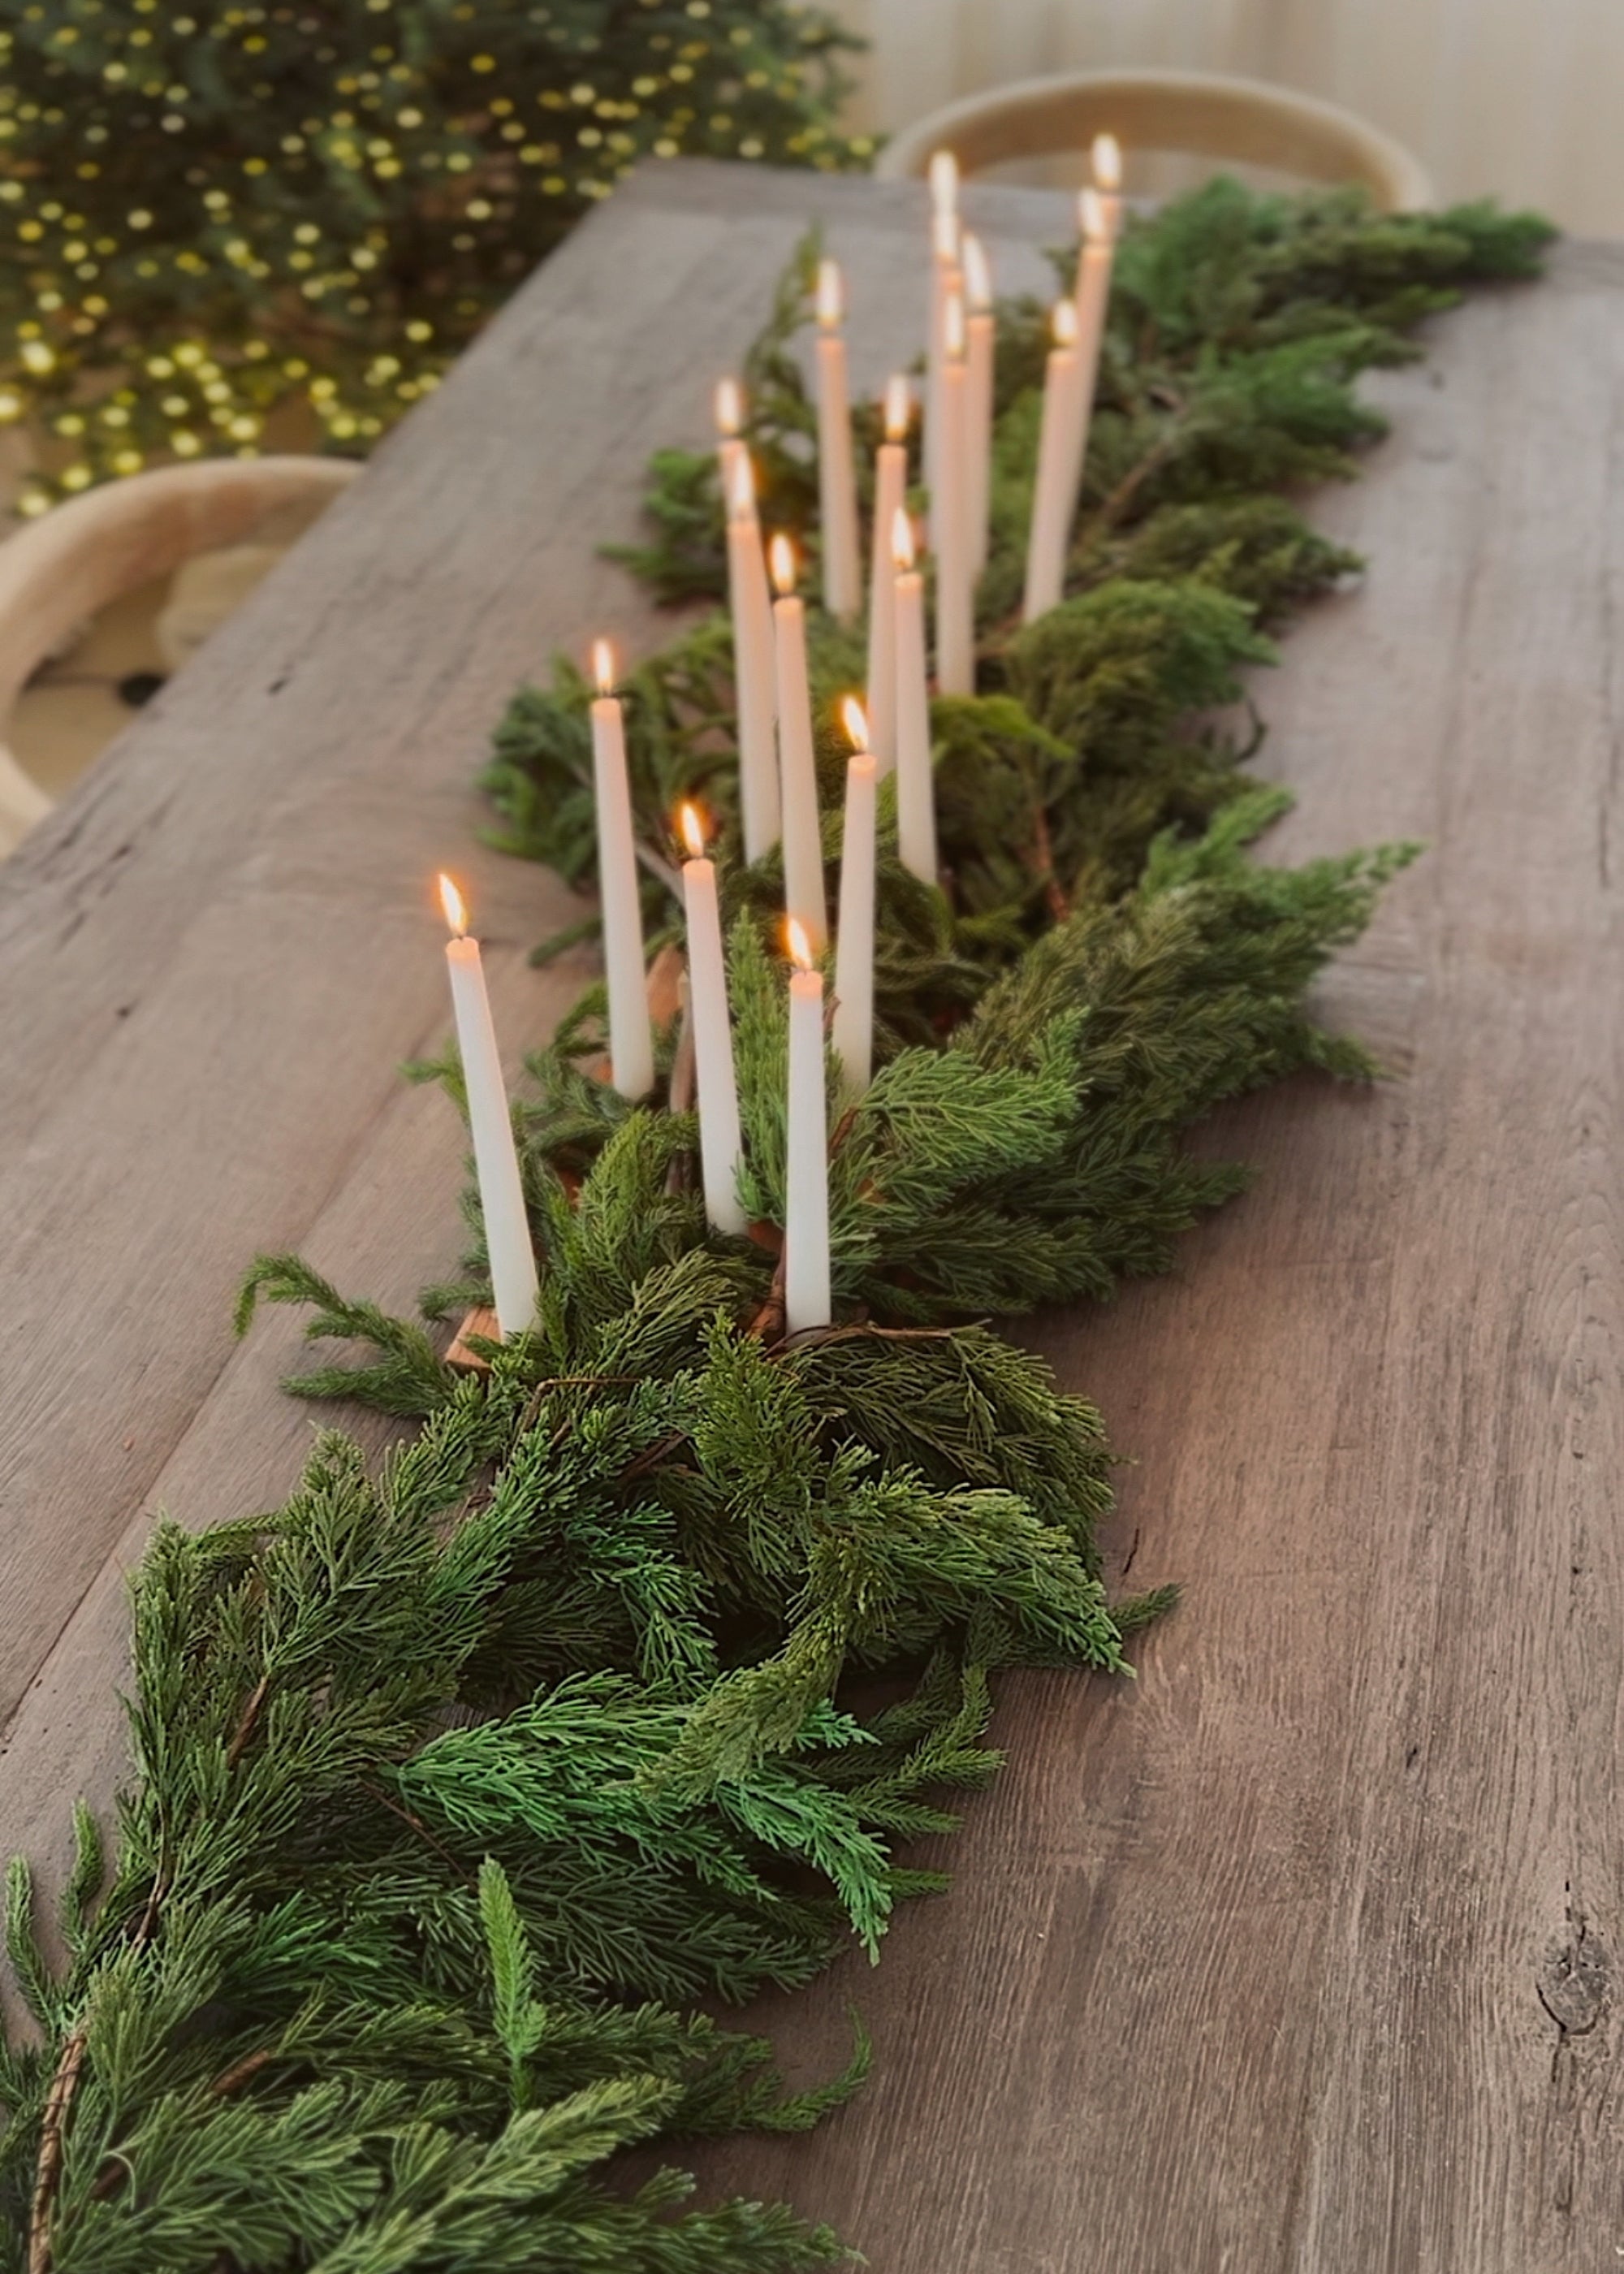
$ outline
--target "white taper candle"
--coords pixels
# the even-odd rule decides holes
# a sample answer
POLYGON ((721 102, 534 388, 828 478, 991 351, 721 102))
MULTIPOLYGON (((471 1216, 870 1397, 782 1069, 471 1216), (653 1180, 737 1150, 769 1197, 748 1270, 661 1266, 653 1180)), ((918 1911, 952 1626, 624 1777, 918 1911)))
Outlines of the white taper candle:
POLYGON ((924 479, 933 501, 937 487, 940 440, 940 373, 943 352, 943 325, 945 295, 959 281, 960 230, 958 214, 959 169, 952 152, 944 149, 932 154, 929 172, 931 198, 931 268, 928 305, 923 448, 924 479))
POLYGON ((828 923, 807 654, 804 605, 795 594, 796 566, 793 546, 781 531, 771 540, 770 561, 774 590, 773 621, 786 909, 803 928, 815 957, 821 956, 827 943, 828 923))
POLYGON ((707 1219, 719 1231, 736 1234, 746 1230, 746 1217, 736 1191, 742 1148, 717 876, 714 863, 704 856, 704 838, 699 814, 690 803, 681 807, 680 831, 688 855, 681 868, 688 960, 689 1007, 694 1039, 703 1189, 707 1219))
POLYGON ((1123 159, 1118 139, 1109 132, 1094 136, 1090 150, 1090 162, 1102 233, 1113 241, 1120 232, 1123 210, 1122 196, 1123 159))
POLYGON ((888 772, 895 757, 895 666, 892 531, 895 516, 906 497, 910 391, 906 377, 898 374, 888 381, 884 402, 885 440, 876 453, 870 585, 867 688, 869 743, 882 772, 888 772))
POLYGON ((1108 312, 1121 200, 1086 188, 1079 200, 1082 235, 1073 297, 1077 319, 1077 376, 1079 472, 1086 456, 1108 312))
POLYGON ((774 731, 773 635, 765 561, 756 509, 753 467, 747 451, 741 449, 731 464, 728 502, 727 542, 731 611, 734 644, 743 837, 748 861, 762 859, 778 840, 780 818, 774 731))
POLYGON ((1083 450, 1082 405, 1076 347, 1076 314, 1070 299, 1056 303, 1052 316, 1054 344, 1047 358, 1039 447, 1029 529, 1023 614, 1027 622, 1057 605, 1063 594, 1065 566, 1081 474, 1083 450))
POLYGON ((819 333, 816 347, 818 465, 824 606, 832 615, 849 622, 860 614, 862 599, 861 567, 846 347, 842 331, 844 297, 839 267, 831 260, 819 262, 816 303, 819 333))
POLYGON ((862 1095, 872 1079, 874 971, 876 937, 876 759, 866 745, 866 724, 861 707, 849 698, 842 708, 845 723, 855 746, 847 765, 838 898, 832 1046, 839 1065, 842 1092, 849 1098, 862 1095))
POLYGON ((638 878, 621 706, 611 691, 615 679, 613 651, 607 641, 595 642, 591 657, 598 695, 590 707, 600 898, 608 1004, 612 1077, 615 1088, 630 1100, 642 1099, 653 1087, 654 1072, 638 878))
POLYGON ((810 964, 809 945, 792 918, 787 927, 792 955, 798 967, 789 983, 787 1133, 784 1283, 786 1331, 791 1334, 829 1325, 831 1315, 828 1192, 828 1152, 823 977, 810 964))
POLYGON ((467 913, 453 880, 442 874, 439 880, 441 902, 452 935, 446 955, 475 1157, 476 1173, 499 1327, 504 1338, 524 1332, 534 1321, 538 1284, 509 1108, 477 942, 467 934, 467 913))
POLYGON ((966 233, 963 244, 966 320, 966 360, 967 380, 966 435, 967 462, 966 497, 973 575, 979 578, 988 557, 996 339, 996 320, 989 267, 980 239, 966 233))
POLYGON ((956 215, 938 213, 935 219, 932 272, 932 299, 927 356, 923 468, 929 500, 929 521, 932 543, 939 548, 945 444, 943 374, 947 357, 947 308, 954 295, 963 296, 963 273, 960 262, 960 235, 956 215))
POLYGON ((944 359, 941 371, 942 454, 938 463, 940 497, 936 587, 936 675, 940 692, 967 696, 974 692, 974 582, 966 493, 968 465, 968 380, 963 298, 958 292, 950 292, 945 306, 944 359))
POLYGON ((899 858, 913 874, 931 884, 937 882, 937 855, 925 628, 923 579, 914 564, 914 531, 906 512, 898 511, 893 522, 895 573, 893 596, 896 613, 897 798, 899 858))
POLYGON ((714 418, 718 431, 718 464, 724 505, 733 494, 734 466, 741 456, 747 455, 748 447, 741 438, 745 406, 742 389, 738 380, 729 375, 717 382, 713 401, 714 418))

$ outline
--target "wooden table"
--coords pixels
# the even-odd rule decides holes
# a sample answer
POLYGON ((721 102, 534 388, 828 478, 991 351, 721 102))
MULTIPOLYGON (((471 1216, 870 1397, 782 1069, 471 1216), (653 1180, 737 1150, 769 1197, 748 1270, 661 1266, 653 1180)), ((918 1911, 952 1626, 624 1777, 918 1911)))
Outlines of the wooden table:
MULTIPOLYGON (((1261 1163, 1259 1189, 1186 1243, 1182 1274, 1036 1334, 1132 1452, 1115 1551, 1135 1584, 1179 1577, 1187 1606, 1141 1645, 1138 1683, 1032 1677, 1005 1683, 997 1727, 1013 1765, 952 1845, 956 1892, 900 1919, 877 1976, 854 1959, 800 1999, 764 2007, 798 2070, 830 2058, 856 1997, 876 2035, 877 2081, 812 2139, 709 2151, 703 2174, 833 2218, 882 2274, 1535 2274, 1613 2266, 1624 2254, 1613 1953, 1623 1937, 1624 1813, 1617 1774, 1624 1593, 1620 1504, 1620 848, 1624 257, 1572 249, 1544 288, 1490 295, 1438 327, 1432 365, 1380 382, 1397 425, 1360 485, 1320 501, 1322 525, 1372 556, 1366 587, 1316 610, 1259 695, 1274 727, 1263 764, 1303 792, 1282 856, 1402 834, 1432 845, 1326 992, 1403 1071, 1368 1097, 1307 1081, 1230 1114, 1211 1139, 1261 1163)), ((705 431, 710 380, 748 335, 804 219, 820 215, 847 265, 865 380, 910 348, 920 315, 921 197, 906 189, 696 166, 646 171, 563 250, 263 591, 0 873, 0 1214, 6 1241, 0 1496, 0 1836, 59 1867, 74 1792, 105 1799, 120 1772, 124 1578, 160 1506, 198 1525, 276 1502, 291 1485, 312 1417, 274 1389, 297 1355, 298 1321, 278 1314, 237 1349, 225 1324, 232 1283, 256 1248, 297 1247, 346 1287, 400 1306, 454 1258, 459 1136, 447 1105, 395 1073, 447 1028, 431 871, 449 862, 469 878, 508 1038, 540 1037, 583 980, 581 960, 532 974, 524 951, 568 910, 556 879, 472 848, 481 742, 515 681, 601 629, 646 645, 659 627, 594 544, 630 530, 646 451, 705 431)), ((1064 233, 1056 202, 1010 191, 974 196, 1008 285, 1041 281, 1034 246, 1064 233)))

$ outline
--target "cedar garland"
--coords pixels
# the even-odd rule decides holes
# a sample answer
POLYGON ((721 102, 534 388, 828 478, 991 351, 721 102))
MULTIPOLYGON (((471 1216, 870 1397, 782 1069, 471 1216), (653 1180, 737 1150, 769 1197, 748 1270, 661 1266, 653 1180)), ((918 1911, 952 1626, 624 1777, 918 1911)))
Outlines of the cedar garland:
MULTIPOLYGON (((1028 629, 1012 623, 1033 456, 1042 312, 1005 309, 978 696, 934 706, 946 892, 907 877, 882 823, 879 1073, 831 1145, 837 1326, 786 1342, 775 1299, 784 1163, 782 976, 771 945, 778 866, 732 867, 730 953, 754 1239, 708 1238, 686 1163, 695 1130, 683 1098, 635 1111, 589 1073, 603 1043, 600 989, 531 1061, 534 1091, 515 1107, 544 1280, 537 1329, 474 1379, 447 1366, 432 1324, 486 1292, 477 1227, 465 1281, 425 1293, 422 1323, 343 1296, 295 1257, 261 1259, 242 1296, 310 1306, 310 1333, 363 1354, 292 1383, 303 1396, 357 1399, 418 1425, 374 1474, 352 1441, 328 1431, 280 1510, 192 1536, 161 1525, 135 1587, 134 1770, 110 1869, 86 1811, 60 1922, 66 1967, 41 1955, 26 1870, 11 1871, 6 1945, 38 2034, 0 2049, 3 2263, 34 2274, 794 2274, 846 2258, 829 2231, 745 2200, 695 2210, 680 2170, 627 2192, 602 2167, 634 2140, 811 2126, 861 2082, 866 2039, 842 2077, 786 2094, 765 2045, 699 2009, 810 1978, 853 1940, 875 1955, 898 1902, 942 1884, 896 1850, 956 1821, 945 1797, 986 1782, 990 1675, 1015 1663, 1124 1669, 1124 1638, 1167 1606, 1165 1593, 1108 1605, 1092 1546, 1112 1462, 1099 1415, 980 1321, 1164 1268, 1177 1234, 1245 1181, 1241 1167, 1192 1160, 1183 1136, 1220 1099, 1304 1068, 1367 1075, 1365 1054, 1312 1023, 1304 992, 1410 847, 1269 870, 1249 849, 1284 801, 1244 779, 1245 748, 1209 723, 1289 613, 1357 565, 1311 531, 1287 491, 1340 473, 1377 425, 1352 383, 1466 283, 1532 273, 1545 226, 1486 209, 1381 220, 1349 196, 1266 200, 1219 183, 1129 232, 1119 259, 1088 478, 1064 605, 1028 629)), ((654 929, 670 927, 665 823, 679 796, 698 794, 733 829, 728 629, 711 618, 636 669, 629 745, 654 929)), ((487 778, 508 844, 585 881, 591 863, 584 687, 568 665, 508 710, 487 778)), ((748 371, 769 516, 813 533, 808 414, 790 345, 804 302, 796 270, 748 371)), ((639 571, 671 599, 714 595, 723 570, 710 457, 661 453, 639 571)), ((817 625, 813 668, 822 697, 861 676, 851 636, 817 625)), ((822 751, 832 859, 839 752, 822 751)))

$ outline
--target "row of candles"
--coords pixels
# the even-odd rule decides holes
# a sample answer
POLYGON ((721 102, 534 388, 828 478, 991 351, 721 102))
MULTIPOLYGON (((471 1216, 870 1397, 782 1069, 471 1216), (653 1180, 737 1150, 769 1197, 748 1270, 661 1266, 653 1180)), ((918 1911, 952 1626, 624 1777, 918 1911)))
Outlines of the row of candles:
MULTIPOLYGON (((741 388, 725 379, 715 397, 734 646, 744 854, 755 862, 782 841, 789 978, 784 1301, 786 1332, 828 1325, 831 1318, 824 980, 817 966, 830 941, 806 631, 793 544, 780 532, 763 546, 741 388)), ((846 1098, 866 1091, 872 1075, 876 794, 880 777, 895 767, 898 857, 924 881, 938 879, 924 583, 906 503, 911 388, 899 375, 884 390, 883 438, 875 459, 866 708, 848 696, 840 708, 848 741, 830 1044, 846 1098)), ((957 165, 940 152, 931 165, 932 230, 923 447, 936 575, 935 683, 943 695, 974 691, 974 588, 987 559, 995 336, 990 276, 981 246, 959 225, 957 165)), ((1119 152, 1104 135, 1093 147, 1094 184, 1081 194, 1082 245, 1073 293, 1054 306, 1026 559, 1024 614, 1028 621, 1058 603, 1080 486, 1121 204, 1119 152)), ((498 1321, 505 1337, 530 1325, 539 1290, 509 1111, 478 948, 455 885, 441 877, 450 979, 498 1321)), ((594 644, 590 722, 613 1084, 633 1102, 652 1090, 654 1063, 624 719, 609 643, 594 644)), ((724 1234, 747 1229, 737 1190, 742 1148, 717 874, 697 809, 686 804, 678 817, 703 1199, 709 1222, 724 1234)), ((816 275, 816 397, 823 602, 831 615, 853 622, 862 609, 863 580, 840 270, 825 260, 816 275)))

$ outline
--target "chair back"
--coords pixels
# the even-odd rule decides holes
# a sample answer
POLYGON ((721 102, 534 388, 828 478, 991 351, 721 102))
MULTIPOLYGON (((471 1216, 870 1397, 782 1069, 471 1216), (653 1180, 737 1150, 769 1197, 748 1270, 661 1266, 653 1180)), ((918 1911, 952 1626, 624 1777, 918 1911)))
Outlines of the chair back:
POLYGON ((86 621, 127 591, 170 572, 196 553, 240 543, 272 515, 337 493, 360 471, 357 463, 341 459, 274 456, 252 460, 207 460, 150 471, 90 490, 25 524, 0 545, 0 856, 51 808, 53 801, 19 764, 4 740, 17 697, 32 675, 86 621))
POLYGON ((1425 168, 1403 147, 1355 114, 1323 101, 1262 82, 1215 75, 1148 70, 1068 74, 1011 83, 962 100, 914 123, 887 142, 876 160, 876 173, 890 179, 923 176, 936 150, 951 149, 965 175, 1011 161, 1084 150, 1098 133, 1113 132, 1125 149, 1176 152, 1274 169, 1318 182, 1360 184, 1380 211, 1422 210, 1436 201, 1425 168))

